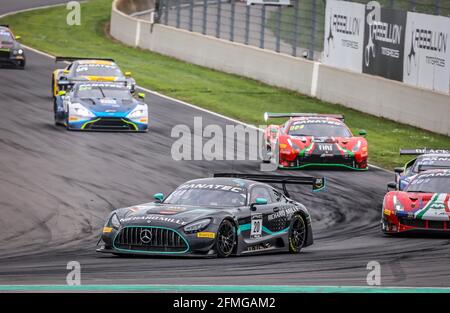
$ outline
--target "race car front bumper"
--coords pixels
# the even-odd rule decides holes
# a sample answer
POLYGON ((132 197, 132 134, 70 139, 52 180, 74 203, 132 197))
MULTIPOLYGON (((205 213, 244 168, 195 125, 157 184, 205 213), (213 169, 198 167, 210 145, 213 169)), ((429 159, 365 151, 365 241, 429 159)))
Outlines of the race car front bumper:
POLYGON ((158 226, 150 226, 145 225, 141 226, 127 226, 123 227, 118 230, 111 228, 105 227, 101 238, 99 242, 103 242, 102 246, 96 252, 129 255, 159 255, 182 256, 216 256, 214 249, 215 241, 215 232, 209 231, 204 231, 191 234, 187 234, 182 231, 170 228, 158 226), (146 232, 144 237, 144 231, 146 232))
POLYGON ((24 54, 20 55, 14 55, 8 50, 1 50, 0 48, 0 64, 5 64, 17 66, 22 66, 25 62, 25 56, 24 54))
POLYGON ((450 221, 443 221, 425 220, 421 219, 411 218, 407 216, 398 216, 392 213, 385 211, 381 222, 383 232, 390 234, 409 233, 416 232, 421 233, 425 232, 444 233, 450 233, 450 221))
POLYGON ((289 170, 293 169, 314 168, 326 167, 339 168, 343 168, 355 170, 367 170, 368 168, 367 162, 358 163, 354 156, 330 155, 320 155, 312 154, 314 155, 303 156, 299 156, 294 159, 294 161, 283 160, 281 157, 280 161, 279 168, 289 170))
POLYGON ((90 119, 76 120, 68 120, 68 129, 73 130, 98 131, 123 131, 142 132, 146 132, 148 129, 148 122, 140 122, 128 119, 129 118, 103 117, 95 117, 90 119))

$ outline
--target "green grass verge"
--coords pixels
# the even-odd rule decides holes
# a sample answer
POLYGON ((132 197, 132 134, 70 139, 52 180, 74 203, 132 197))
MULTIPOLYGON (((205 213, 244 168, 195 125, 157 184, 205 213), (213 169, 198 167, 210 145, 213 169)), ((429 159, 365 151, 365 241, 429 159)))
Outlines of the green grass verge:
POLYGON ((264 111, 286 112, 345 113, 348 126, 356 133, 361 128, 368 130, 368 137, 371 163, 387 168, 400 165, 407 160, 398 155, 400 147, 443 147, 450 148, 450 137, 439 135, 376 117, 337 105, 327 103, 293 92, 269 86, 249 79, 212 70, 176 60, 172 58, 142 50, 131 48, 109 39, 105 34, 105 26, 110 20, 111 0, 93 0, 82 5, 82 26, 67 26, 66 21, 67 11, 64 6, 36 11, 26 12, 4 18, 0 22, 10 24, 16 35, 21 35, 23 43, 55 55, 113 57, 125 71, 132 71, 139 85, 237 119, 246 122, 258 125, 263 124, 262 116, 264 111))

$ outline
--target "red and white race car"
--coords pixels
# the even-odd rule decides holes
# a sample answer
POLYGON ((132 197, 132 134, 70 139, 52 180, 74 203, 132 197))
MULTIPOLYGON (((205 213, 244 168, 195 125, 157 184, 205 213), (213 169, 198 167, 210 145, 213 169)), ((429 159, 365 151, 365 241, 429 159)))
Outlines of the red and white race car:
MULTIPOLYGON (((421 172, 413 178, 404 191, 391 191, 386 194, 384 199, 381 224, 383 232, 389 234, 395 234, 413 231, 425 231, 450 232, 450 169, 436 169, 421 172)), ((394 182, 388 184, 388 187, 393 189, 398 185, 394 182)))
POLYGON ((368 144, 364 136, 367 134, 365 130, 360 130, 358 137, 354 136, 351 131, 345 124, 343 115, 337 114, 295 113, 265 113, 264 117, 266 121, 271 118, 290 118, 283 125, 269 125, 265 130, 264 138, 267 147, 268 155, 264 161, 269 162, 273 157, 278 158, 279 169, 299 169, 307 167, 342 167, 357 170, 368 170, 368 144))

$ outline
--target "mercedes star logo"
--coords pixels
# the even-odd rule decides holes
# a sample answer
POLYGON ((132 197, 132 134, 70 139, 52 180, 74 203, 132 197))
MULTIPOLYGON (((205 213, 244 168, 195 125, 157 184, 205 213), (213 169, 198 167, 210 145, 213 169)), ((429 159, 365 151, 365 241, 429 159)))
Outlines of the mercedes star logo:
POLYGON ((141 242, 147 244, 151 242, 152 238, 152 234, 151 230, 147 229, 143 229, 140 234, 140 238, 141 242))

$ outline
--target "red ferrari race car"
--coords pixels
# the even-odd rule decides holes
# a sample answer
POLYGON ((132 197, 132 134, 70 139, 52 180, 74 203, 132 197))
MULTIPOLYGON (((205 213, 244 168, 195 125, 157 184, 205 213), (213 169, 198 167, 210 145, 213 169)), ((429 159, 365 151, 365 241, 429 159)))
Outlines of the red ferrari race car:
POLYGON ((265 121, 271 118, 289 118, 288 121, 281 125, 269 125, 265 130, 264 137, 268 152, 264 162, 270 162, 273 157, 278 158, 279 169, 299 169, 307 167, 342 167, 357 170, 368 170, 368 144, 364 136, 367 134, 365 130, 360 130, 359 137, 355 137, 350 130, 344 123, 344 116, 339 114, 292 113, 265 113, 264 117, 265 121))
MULTIPOLYGON (((436 169, 434 170, 422 171, 413 178, 404 191, 391 191, 386 194, 383 204, 381 226, 384 233, 391 234, 395 234, 414 231, 423 231, 450 232, 450 169, 436 169)), ((388 188, 395 188, 397 183, 393 182, 388 184, 388 188)))

